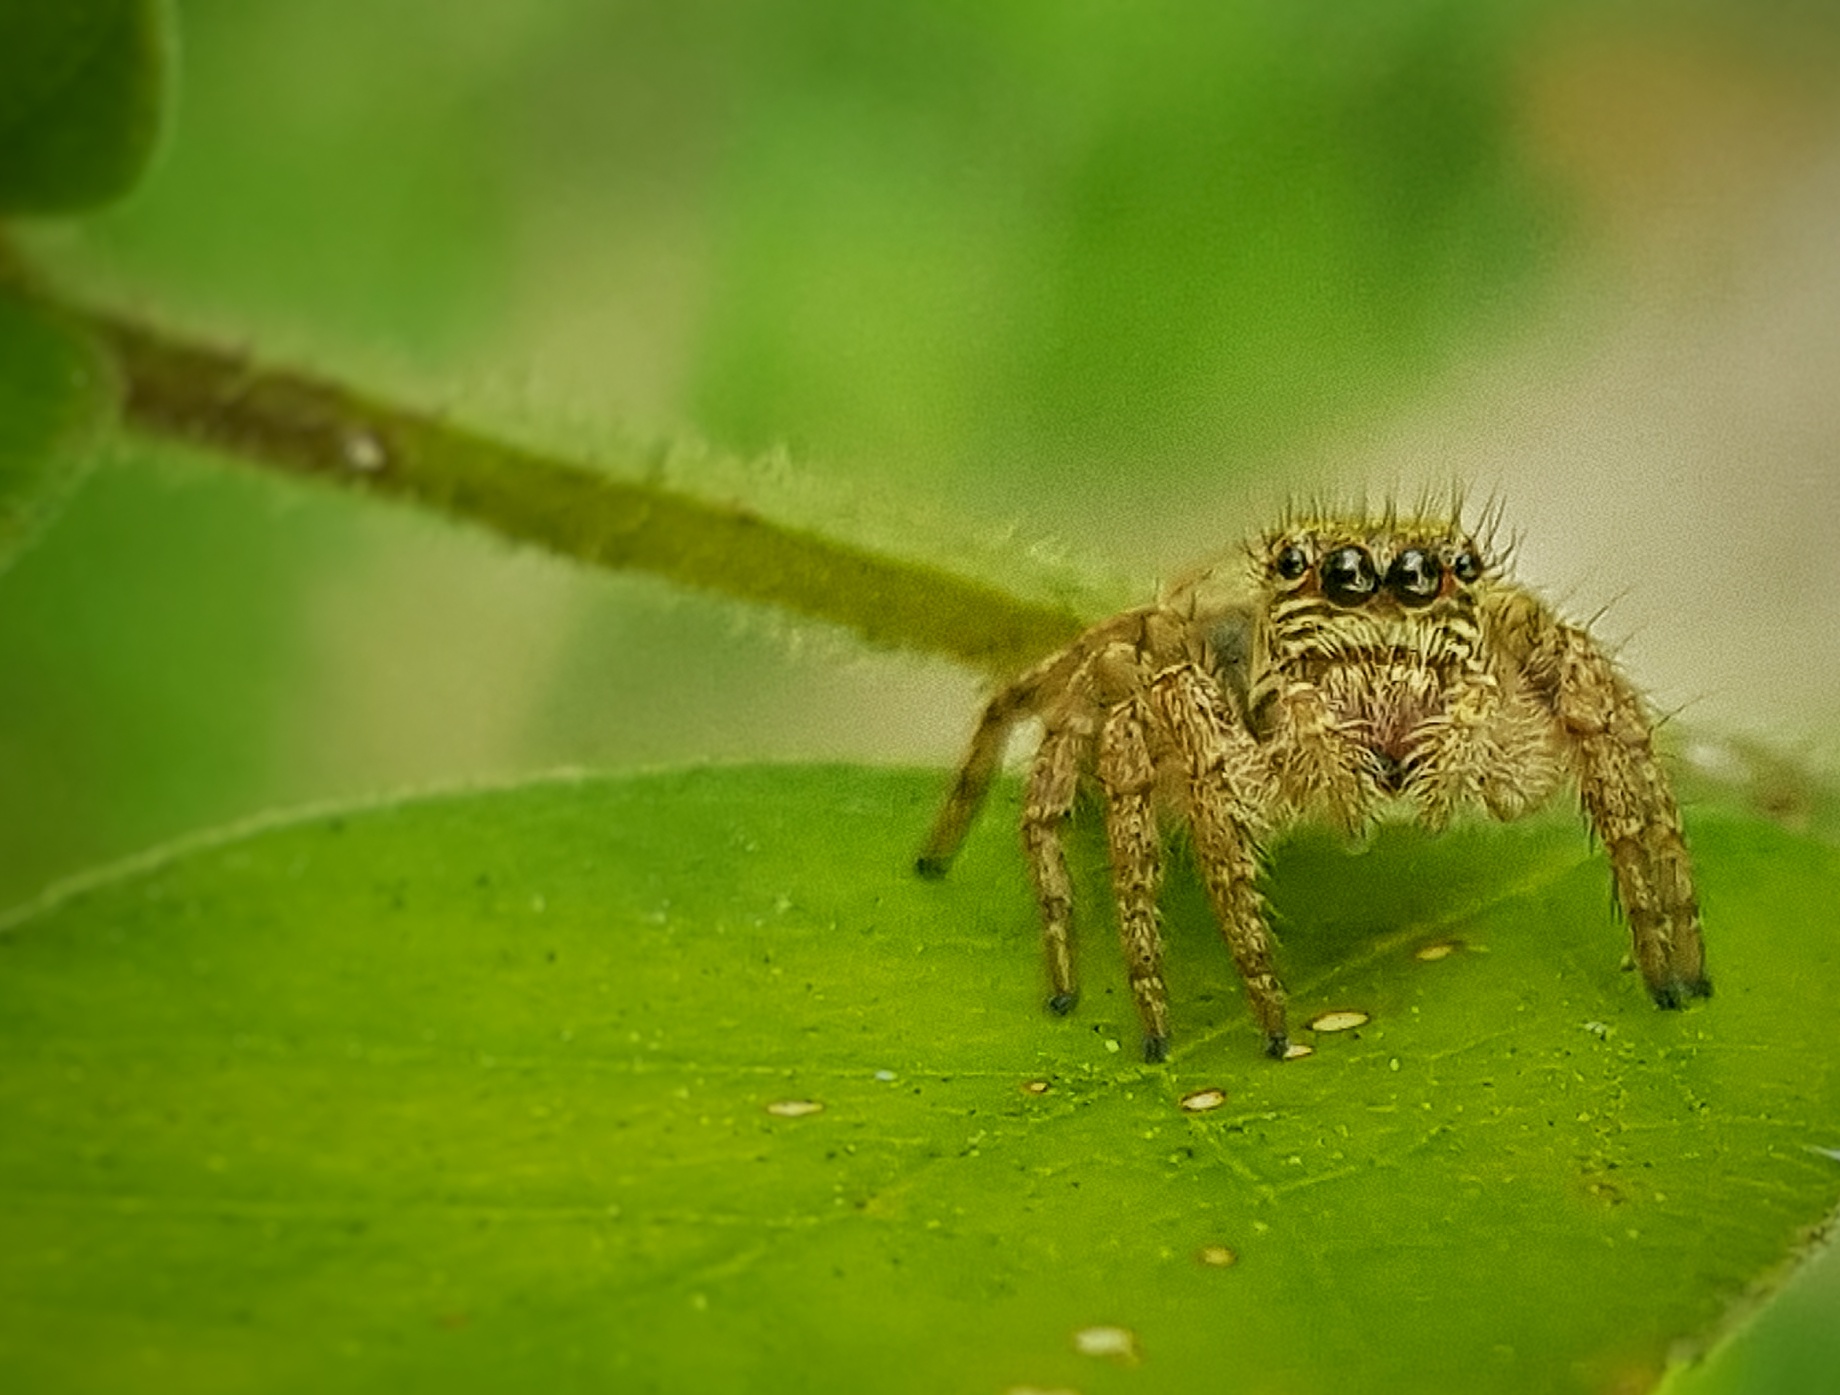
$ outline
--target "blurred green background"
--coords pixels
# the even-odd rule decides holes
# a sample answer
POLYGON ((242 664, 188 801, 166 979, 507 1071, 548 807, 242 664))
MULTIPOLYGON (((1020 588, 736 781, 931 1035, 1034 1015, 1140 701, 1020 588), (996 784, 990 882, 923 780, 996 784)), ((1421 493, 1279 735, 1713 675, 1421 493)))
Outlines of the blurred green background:
MULTIPOLYGON (((1631 669, 1699 729, 1760 734, 1829 764, 1840 749, 1840 641, 1830 577, 1840 498, 1840 23, 1830 5, 1465 3, 1401 0, 1328 14, 1272 0, 1154 6, 681 2, 193 0, 179 4, 180 93, 163 158, 138 194, 103 217, 23 229, 35 258, 90 297, 312 366, 585 459, 632 437, 705 441, 752 464, 680 463, 683 486, 941 556, 995 549, 1022 577, 1060 566, 1142 582, 1256 529, 1284 498, 1462 482, 1504 498, 1526 575, 1583 615, 1608 602, 1631 669)), ((588 574, 425 518, 127 441, 112 450, 53 529, 0 580, 0 905, 148 844, 272 809, 577 764, 610 768, 732 757, 948 762, 978 700, 973 676, 634 579, 588 574)))

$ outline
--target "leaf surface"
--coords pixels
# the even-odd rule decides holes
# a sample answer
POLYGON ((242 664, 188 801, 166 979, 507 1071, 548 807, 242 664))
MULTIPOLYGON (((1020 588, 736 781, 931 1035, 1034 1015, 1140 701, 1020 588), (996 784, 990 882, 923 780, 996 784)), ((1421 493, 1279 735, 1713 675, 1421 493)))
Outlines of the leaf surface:
POLYGON ((1139 1065, 1094 839, 1076 847, 1087 920, 1084 1002, 1069 1020, 1042 1015, 1031 903, 1003 796, 947 882, 919 883, 906 870, 942 778, 853 768, 756 767, 540 784, 322 816, 194 846, 63 894, 0 931, 0 1232, 0 1385, 42 1391, 168 1386, 194 1390, 609 1388, 628 1390, 1642 1390, 1789 1255, 1840 1196, 1840 1052, 1825 1002, 1840 945, 1831 914, 1840 854, 1733 811, 1693 811, 1718 998, 1681 1014, 1656 1013, 1619 960, 1605 868, 1572 820, 1382 835, 1361 855, 1309 834, 1280 851, 1270 883, 1303 1060, 1266 1063, 1192 877, 1177 869, 1168 900, 1176 1053, 1166 1068, 1139 1065), (1303 1025, 1329 1008, 1369 1013, 1366 1026, 1331 1035, 1303 1025), (1196 1113, 1181 1102, 1208 1088, 1225 1101, 1196 1113))

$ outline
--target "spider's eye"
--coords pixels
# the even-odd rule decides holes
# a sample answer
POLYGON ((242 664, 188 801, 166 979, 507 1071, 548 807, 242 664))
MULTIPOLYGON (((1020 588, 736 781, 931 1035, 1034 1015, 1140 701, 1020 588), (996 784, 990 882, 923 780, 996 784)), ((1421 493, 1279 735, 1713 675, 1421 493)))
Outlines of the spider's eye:
POLYGON ((1461 581, 1466 583, 1476 581, 1482 575, 1483 567, 1482 561, 1473 550, 1465 548, 1456 555, 1451 564, 1452 573, 1461 581))
POLYGON ((1373 561, 1365 550, 1357 546, 1345 546, 1330 553, 1321 564, 1321 584, 1324 595, 1337 605, 1357 606, 1369 599, 1378 588, 1379 580, 1373 561))
POLYGON ((1276 574, 1281 578, 1288 581, 1294 581, 1300 578, 1309 570, 1309 558, 1302 548, 1295 545, 1287 545, 1277 555, 1273 564, 1276 574))
POLYGON ((1386 577, 1386 586, 1403 606, 1413 607, 1425 605, 1437 598, 1442 586, 1442 565, 1435 556, 1422 549, 1410 548, 1400 553, 1391 564, 1386 577))

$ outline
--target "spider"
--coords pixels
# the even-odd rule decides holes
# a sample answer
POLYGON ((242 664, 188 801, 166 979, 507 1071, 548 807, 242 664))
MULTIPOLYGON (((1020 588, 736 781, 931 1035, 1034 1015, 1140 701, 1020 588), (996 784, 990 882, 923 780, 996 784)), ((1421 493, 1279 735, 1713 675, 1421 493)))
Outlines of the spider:
POLYGON ((1656 754, 1645 703, 1597 641, 1509 577, 1452 510, 1444 514, 1293 517, 1248 545, 1245 556, 1201 568, 1168 587, 1160 600, 1102 622, 1001 689, 988 703, 916 867, 923 877, 943 876, 983 803, 1014 725, 1038 717, 1044 732, 1027 778, 1021 832, 1040 908, 1051 1010, 1065 1015, 1078 997, 1072 951, 1072 891, 1062 843, 1083 771, 1091 768, 1103 793, 1118 928, 1149 1062, 1166 1059, 1170 1032, 1157 899, 1163 861, 1159 822, 1166 812, 1187 821, 1198 867, 1270 1056, 1286 1055, 1285 991, 1273 967, 1272 939, 1257 884, 1266 844, 1286 823, 1316 817, 1357 836, 1382 814, 1404 814, 1435 830, 1466 808, 1509 821, 1544 805, 1569 777, 1611 864, 1615 889, 1650 996, 1663 1009, 1710 995, 1691 866, 1669 777, 1656 754))

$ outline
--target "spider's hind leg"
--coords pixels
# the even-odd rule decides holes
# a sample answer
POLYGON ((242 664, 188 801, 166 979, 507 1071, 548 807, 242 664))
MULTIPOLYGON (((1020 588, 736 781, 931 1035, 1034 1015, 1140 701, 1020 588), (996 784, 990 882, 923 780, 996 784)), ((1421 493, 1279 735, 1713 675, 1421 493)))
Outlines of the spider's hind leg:
POLYGON ((914 870, 925 879, 943 878, 983 806, 1002 759, 1009 736, 1017 723, 1033 712, 1044 679, 1063 656, 1031 670, 995 694, 987 703, 948 795, 917 858, 914 870))

